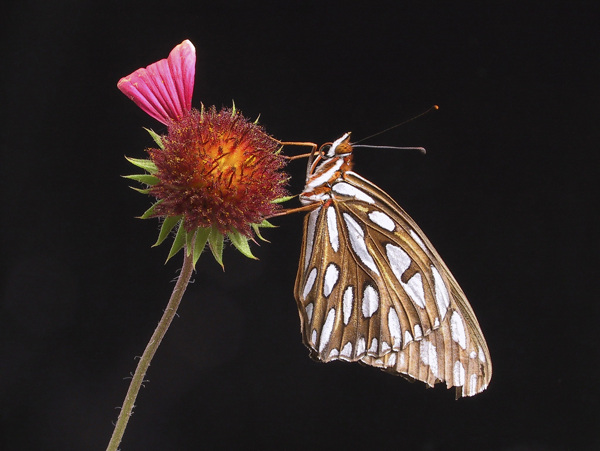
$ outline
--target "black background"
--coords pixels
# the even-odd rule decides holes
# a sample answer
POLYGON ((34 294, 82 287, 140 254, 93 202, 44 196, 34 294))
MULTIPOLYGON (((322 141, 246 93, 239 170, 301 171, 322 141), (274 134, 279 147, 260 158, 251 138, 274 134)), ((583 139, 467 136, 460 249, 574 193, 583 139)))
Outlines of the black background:
MULTIPOLYGON (((592 1, 451 2, 203 2, 21 1, 2 8, 1 181, 2 185, 0 347, 0 447, 7 449, 101 450, 107 444, 132 371, 165 306, 182 257, 163 265, 169 247, 152 248, 159 222, 134 219, 150 205, 150 200, 132 191, 120 175, 134 172, 123 156, 142 157, 151 140, 142 127, 166 130, 115 89, 119 78, 164 57, 185 38, 194 42, 198 55, 194 105, 235 105, 280 139, 325 142, 351 130, 358 140, 438 104, 441 110, 371 140, 372 144, 426 146, 429 155, 399 151, 356 151, 356 170, 389 192, 425 230, 469 296, 487 338, 495 366, 490 388, 478 397, 455 401, 453 392, 440 387, 428 390, 374 369, 346 363, 321 364, 311 361, 301 341, 293 288, 301 240, 301 214, 274 220, 280 228, 264 232, 271 243, 253 248, 260 261, 249 261, 231 248, 225 250, 226 273, 205 254, 175 320, 153 362, 122 445, 123 450, 250 449, 457 449, 526 450, 598 449, 598 252, 597 189, 600 91, 598 9, 592 1)), ((294 194, 303 187, 304 163, 289 166, 294 194)))

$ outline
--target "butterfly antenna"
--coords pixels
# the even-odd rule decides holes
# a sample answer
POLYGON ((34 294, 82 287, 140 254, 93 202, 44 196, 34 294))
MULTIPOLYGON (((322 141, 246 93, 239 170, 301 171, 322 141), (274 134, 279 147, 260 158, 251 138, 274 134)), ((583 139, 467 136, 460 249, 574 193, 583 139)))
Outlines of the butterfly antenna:
MULTIPOLYGON (((357 147, 356 144, 367 140, 387 132, 391 130, 406 124, 431 112, 439 109, 439 105, 434 105, 422 113, 421 113, 409 119, 397 124, 376 133, 361 139, 355 143, 351 143, 353 147, 357 147)), ((422 151, 424 154, 426 149, 418 147, 409 147, 401 149, 416 149, 422 151)), ((360 147, 377 147, 375 146, 364 146, 357 146, 360 147)), ((395 148, 393 147, 383 146, 389 148, 395 148)))
POLYGON ((359 147, 365 148, 386 149, 407 150, 417 150, 421 152, 422 154, 426 154, 426 149, 423 147, 405 147, 389 146, 367 145, 354 145, 353 143, 352 147, 354 148, 359 147))

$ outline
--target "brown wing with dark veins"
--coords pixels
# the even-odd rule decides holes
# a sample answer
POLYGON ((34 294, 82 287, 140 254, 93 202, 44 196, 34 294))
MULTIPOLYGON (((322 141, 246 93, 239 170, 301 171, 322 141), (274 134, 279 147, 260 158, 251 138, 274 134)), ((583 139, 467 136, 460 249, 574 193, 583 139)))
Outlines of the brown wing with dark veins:
POLYGON ((414 221, 381 189, 353 172, 346 172, 343 179, 331 184, 333 198, 305 217, 303 244, 295 290, 301 321, 303 340, 314 358, 324 362, 335 360, 357 361, 433 385, 438 382, 445 382, 448 388, 457 387, 457 396, 471 396, 486 389, 491 377, 492 369, 488 348, 474 313, 463 292, 437 252, 414 221))

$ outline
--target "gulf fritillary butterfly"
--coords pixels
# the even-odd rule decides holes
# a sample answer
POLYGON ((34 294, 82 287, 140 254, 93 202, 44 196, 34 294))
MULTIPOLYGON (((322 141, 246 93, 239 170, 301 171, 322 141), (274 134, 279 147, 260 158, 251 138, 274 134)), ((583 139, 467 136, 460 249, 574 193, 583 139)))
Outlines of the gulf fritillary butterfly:
POLYGON ((314 359, 324 362, 335 360, 356 361, 433 386, 437 382, 445 382, 448 388, 456 387, 456 396, 472 396, 487 389, 492 373, 492 366, 487 345, 475 315, 465 295, 441 258, 419 227, 393 199, 377 186, 352 171, 352 146, 349 132, 333 142, 322 145, 315 159, 315 143, 309 159, 306 185, 299 199, 306 209, 314 208, 305 218, 302 248, 295 286, 295 296, 299 310, 303 340, 314 359))

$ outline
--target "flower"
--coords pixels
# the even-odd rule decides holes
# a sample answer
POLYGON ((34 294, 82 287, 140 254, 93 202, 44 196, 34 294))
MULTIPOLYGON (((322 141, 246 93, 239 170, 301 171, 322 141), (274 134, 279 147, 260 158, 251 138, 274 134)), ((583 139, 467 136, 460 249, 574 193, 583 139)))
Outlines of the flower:
POLYGON ((191 108, 195 69, 195 48, 187 39, 172 50, 169 57, 134 72, 118 81, 118 88, 151 116, 169 127, 167 135, 161 136, 148 129, 159 148, 148 148, 149 160, 127 158, 135 165, 145 170, 146 174, 137 174, 125 177, 147 184, 150 188, 140 191, 153 196, 158 200, 141 218, 159 217, 164 219, 157 243, 161 243, 177 225, 177 234, 168 258, 184 247, 194 254, 194 264, 207 242, 217 261, 222 265, 223 236, 228 236, 235 247, 245 255, 254 258, 247 243, 255 234, 262 239, 258 227, 273 227, 266 219, 281 209, 278 203, 287 199, 285 187, 288 177, 282 170, 286 160, 279 153, 279 142, 266 133, 263 127, 249 120, 234 108, 217 111, 215 107, 196 109, 191 108))
POLYGON ((214 106, 205 111, 192 110, 189 115, 170 125, 168 136, 162 139, 165 149, 147 149, 151 159, 159 170, 156 175, 160 181, 150 188, 150 194, 163 201, 153 210, 156 216, 184 216, 184 225, 187 230, 214 225, 223 234, 236 230, 247 236, 252 236, 251 224, 262 222, 262 218, 270 216, 279 209, 272 201, 285 195, 284 184, 287 178, 280 170, 284 164, 284 159, 277 154, 278 145, 261 127, 249 121, 233 109, 223 109, 218 112, 214 106))
POLYGON ((191 103, 194 84, 196 55, 194 46, 189 40, 185 40, 171 51, 168 58, 159 61, 144 68, 139 69, 128 76, 123 78, 117 83, 117 87, 144 111, 154 118, 166 125, 170 122, 186 115, 191 109, 191 103))

